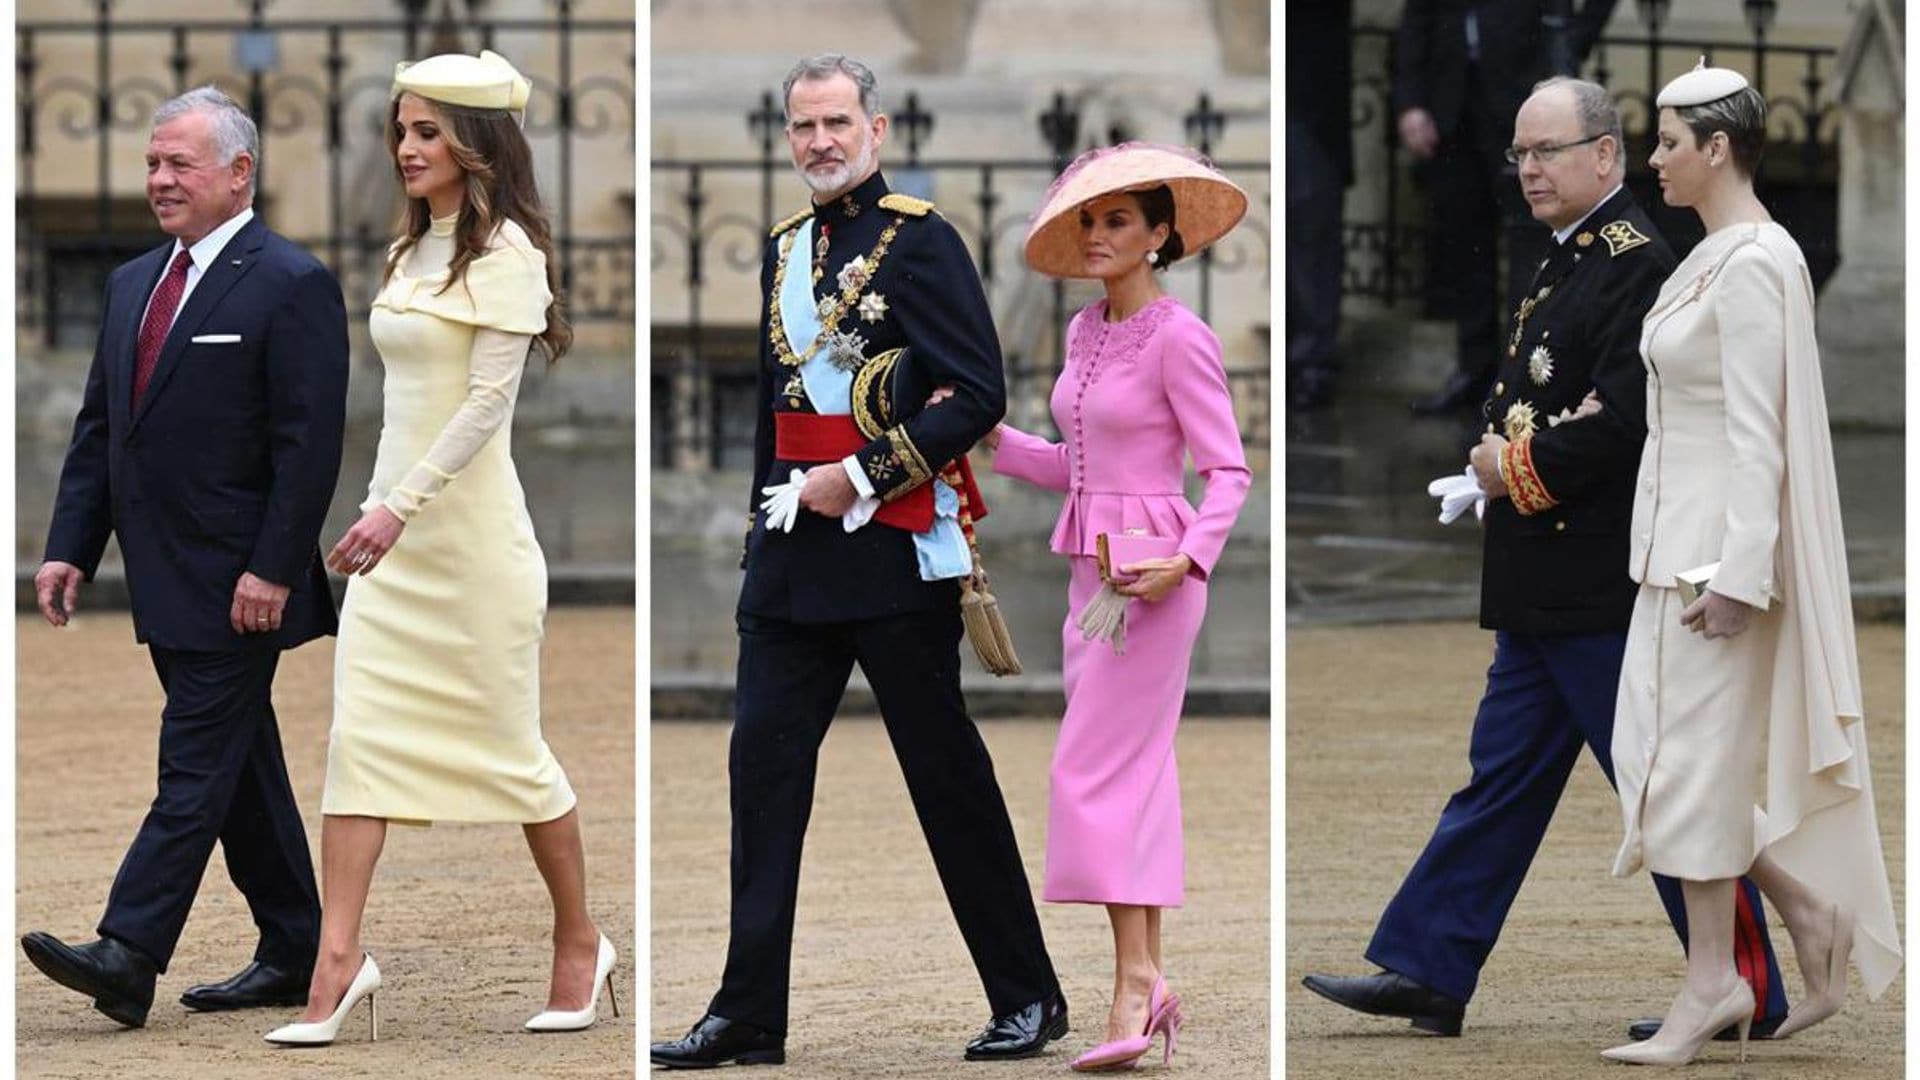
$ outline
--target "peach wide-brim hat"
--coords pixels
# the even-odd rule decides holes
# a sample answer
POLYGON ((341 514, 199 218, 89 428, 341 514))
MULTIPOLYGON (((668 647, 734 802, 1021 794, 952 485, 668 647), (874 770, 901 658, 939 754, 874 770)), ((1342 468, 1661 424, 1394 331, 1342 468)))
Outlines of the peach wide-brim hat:
POLYGON ((1195 254, 1220 239, 1244 218, 1249 197, 1198 153, 1187 148, 1146 142, 1128 142, 1083 153, 1053 181, 1027 232, 1024 245, 1026 260, 1030 268, 1053 277, 1080 278, 1096 277, 1086 267, 1077 209, 1091 200, 1107 195, 1167 186, 1175 204, 1174 229, 1182 239, 1185 255, 1195 254))

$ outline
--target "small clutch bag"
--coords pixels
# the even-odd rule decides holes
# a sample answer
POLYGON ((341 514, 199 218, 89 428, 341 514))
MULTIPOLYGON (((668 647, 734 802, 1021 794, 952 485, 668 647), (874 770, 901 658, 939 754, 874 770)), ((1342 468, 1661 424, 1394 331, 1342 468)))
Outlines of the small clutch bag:
POLYGON ((1173 538, 1129 531, 1122 533, 1100 533, 1096 535, 1096 548, 1098 564, 1102 580, 1109 584, 1128 584, 1135 580, 1137 576, 1120 571, 1121 567, 1149 559, 1172 557, 1178 553, 1178 541, 1173 538))

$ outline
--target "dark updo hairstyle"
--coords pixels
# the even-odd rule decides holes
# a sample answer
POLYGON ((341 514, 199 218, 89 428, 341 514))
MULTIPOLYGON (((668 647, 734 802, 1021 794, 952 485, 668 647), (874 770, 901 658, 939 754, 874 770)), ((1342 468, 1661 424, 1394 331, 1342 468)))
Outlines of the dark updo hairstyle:
POLYGON ((1734 165, 1742 177, 1750 178, 1755 175, 1765 148, 1767 107, 1764 97, 1750 85, 1730 95, 1700 105, 1674 108, 1677 116, 1694 134, 1697 148, 1703 148, 1715 132, 1725 132, 1734 165))
POLYGON ((1170 188, 1164 184, 1153 188, 1130 192, 1141 212, 1149 230, 1162 224, 1169 226, 1169 237, 1157 250, 1157 260, 1153 269, 1163 271, 1185 254, 1184 243, 1175 226, 1175 202, 1170 188))

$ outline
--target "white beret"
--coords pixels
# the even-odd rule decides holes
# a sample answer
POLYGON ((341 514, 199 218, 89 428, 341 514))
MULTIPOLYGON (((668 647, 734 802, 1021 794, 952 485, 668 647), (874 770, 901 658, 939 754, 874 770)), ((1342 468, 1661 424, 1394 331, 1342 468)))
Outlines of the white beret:
POLYGON ((1748 80, 1738 72, 1727 68, 1708 67, 1703 56, 1694 69, 1669 82, 1657 96, 1656 106, 1681 108, 1701 105, 1722 99, 1748 87, 1748 80))
POLYGON ((503 56, 484 49, 478 57, 461 54, 441 54, 413 63, 397 64, 391 93, 394 98, 409 92, 433 101, 474 108, 524 112, 532 85, 503 56))

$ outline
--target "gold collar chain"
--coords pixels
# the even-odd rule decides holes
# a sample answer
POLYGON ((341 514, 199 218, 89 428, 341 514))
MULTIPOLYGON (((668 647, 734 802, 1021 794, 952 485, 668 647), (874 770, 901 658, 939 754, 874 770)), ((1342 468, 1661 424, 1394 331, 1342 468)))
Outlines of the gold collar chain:
POLYGON ((819 303, 821 331, 803 353, 795 355, 787 338, 780 308, 780 300, 797 230, 791 230, 782 239, 769 301, 769 338, 776 360, 783 366, 798 368, 811 359, 825 341, 837 331, 838 325, 856 306, 865 288, 877 275, 878 268, 906 216, 898 215, 884 230, 872 251, 865 258, 868 272, 844 285, 838 294, 819 303))

